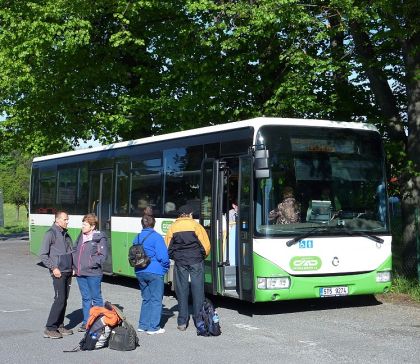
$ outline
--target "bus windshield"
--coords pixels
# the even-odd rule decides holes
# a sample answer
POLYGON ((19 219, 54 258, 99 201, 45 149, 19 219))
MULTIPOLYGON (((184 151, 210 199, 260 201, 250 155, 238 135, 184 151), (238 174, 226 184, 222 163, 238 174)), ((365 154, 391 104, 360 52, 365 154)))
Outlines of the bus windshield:
POLYGON ((387 199, 385 183, 383 151, 379 134, 372 131, 350 129, 264 126, 257 133, 257 143, 267 148, 270 153, 270 178, 256 180, 255 232, 257 236, 289 236, 313 231, 314 235, 347 234, 362 232, 369 234, 378 234, 388 232, 387 199), (315 226, 324 226, 317 230, 315 226))

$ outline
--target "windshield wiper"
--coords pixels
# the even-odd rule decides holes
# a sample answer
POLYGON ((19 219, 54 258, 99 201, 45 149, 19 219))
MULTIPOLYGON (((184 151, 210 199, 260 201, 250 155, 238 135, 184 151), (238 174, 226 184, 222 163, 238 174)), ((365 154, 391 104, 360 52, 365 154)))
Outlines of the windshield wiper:
POLYGON ((334 228, 342 229, 343 230, 348 234, 351 236, 355 236, 357 235, 365 237, 378 243, 383 244, 384 242, 384 240, 373 234, 371 234, 361 231, 357 231, 351 230, 346 227, 343 225, 336 225, 338 226, 334 226, 334 228))
POLYGON ((297 236, 291 239, 286 242, 286 246, 289 247, 295 244, 299 241, 311 235, 315 232, 325 231, 329 230, 324 226, 318 226, 314 228, 307 232, 297 236))
POLYGON ((298 242, 303 239, 311 235, 316 232, 320 232, 329 231, 333 229, 341 229, 351 236, 356 236, 356 235, 365 237, 374 241, 378 243, 383 244, 384 240, 380 238, 375 235, 360 231, 353 231, 342 225, 338 225, 334 226, 329 225, 327 226, 318 226, 314 228, 307 232, 297 236, 291 239, 286 242, 286 247, 290 247, 298 242))

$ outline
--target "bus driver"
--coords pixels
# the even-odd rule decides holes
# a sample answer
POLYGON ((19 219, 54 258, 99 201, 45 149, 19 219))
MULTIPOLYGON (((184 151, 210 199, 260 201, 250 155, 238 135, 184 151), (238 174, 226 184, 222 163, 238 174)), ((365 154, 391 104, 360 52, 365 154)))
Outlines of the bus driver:
POLYGON ((272 222, 274 219, 276 224, 283 224, 300 223, 300 216, 301 208, 299 203, 294 197, 294 192, 292 187, 286 186, 283 191, 283 201, 279 203, 276 209, 272 210, 269 214, 269 218, 272 222))

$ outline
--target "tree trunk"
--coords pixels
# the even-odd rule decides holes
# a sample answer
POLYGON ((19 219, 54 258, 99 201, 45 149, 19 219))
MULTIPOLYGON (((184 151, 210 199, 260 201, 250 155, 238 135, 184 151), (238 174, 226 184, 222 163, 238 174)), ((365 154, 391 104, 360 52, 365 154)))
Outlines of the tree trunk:
MULTIPOLYGON (((334 90, 337 96, 337 101, 332 116, 333 120, 345 121, 349 121, 351 117, 351 110, 349 107, 350 103, 346 102, 352 93, 352 91, 348 81, 348 73, 343 71, 342 67, 339 71, 334 72, 333 77, 334 90)), ((333 14, 336 16, 331 16, 329 20, 331 25, 331 28, 335 30, 331 36, 331 57, 338 62, 344 62, 346 55, 346 51, 344 45, 345 36, 344 31, 337 31, 340 27, 340 19, 338 14, 333 14)))
POLYGON ((420 81, 419 77, 420 71, 420 52, 416 49, 420 43, 420 37, 419 33, 416 33, 405 43, 407 79, 408 113, 408 132, 407 153, 409 164, 406 176, 403 180, 402 191, 403 235, 402 239, 404 248, 404 273, 411 275, 417 275, 417 265, 420 264, 417 260, 418 252, 417 242, 420 238, 419 221, 416 225, 416 208, 417 210, 417 217, 420 212, 420 81))
POLYGON ((350 23, 350 30, 354 42, 358 60, 362 63, 364 71, 369 81, 371 90, 373 94, 386 123, 384 126, 389 138, 395 141, 399 141, 406 145, 407 141, 406 135, 404 129, 403 123, 400 117, 396 99, 388 83, 387 78, 383 70, 376 65, 377 59, 373 45, 367 33, 363 31, 361 25, 354 21, 350 23))
POLYGON ((407 111, 408 117, 408 125, 407 136, 400 116, 398 112, 397 103, 383 71, 374 65, 376 60, 373 46, 368 36, 361 28, 357 22, 352 22, 350 27, 356 50, 370 83, 371 88, 381 112, 388 123, 386 128, 388 136, 393 140, 400 141, 407 157, 406 169, 401 178, 401 191, 402 199, 401 203, 403 224, 402 248, 403 252, 403 275, 414 276, 417 271, 417 250, 416 241, 419 237, 420 232, 416 230, 416 208, 420 210, 420 100, 419 59, 419 52, 415 50, 419 43, 418 33, 414 32, 413 36, 406 41, 404 49, 406 56, 407 87, 408 105, 407 111), (417 81, 415 76, 417 71, 417 81))

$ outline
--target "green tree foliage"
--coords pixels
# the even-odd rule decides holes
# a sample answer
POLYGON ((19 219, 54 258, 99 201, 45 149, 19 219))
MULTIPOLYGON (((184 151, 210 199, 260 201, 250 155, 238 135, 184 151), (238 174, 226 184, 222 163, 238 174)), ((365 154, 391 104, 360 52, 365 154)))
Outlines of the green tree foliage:
POLYGON ((3 190, 4 202, 14 204, 17 209, 17 221, 19 218, 20 207, 24 206, 28 212, 29 211, 28 207, 29 203, 29 181, 31 160, 20 153, 20 152, 16 151, 9 155, 0 157, 0 188, 3 190))
POLYGON ((374 122, 383 135, 389 159, 390 173, 398 178, 399 184, 396 190, 402 199, 405 224, 403 241, 411 258, 415 240, 414 208, 420 206, 419 63, 419 8, 416 0, 313 0, 304 2, 295 0, 98 0, 46 0, 16 1, 0 0, 0 110, 8 116, 0 125, 1 149, 10 150, 17 146, 34 154, 66 150, 77 144, 79 139, 96 138, 104 143, 263 115, 374 122))

